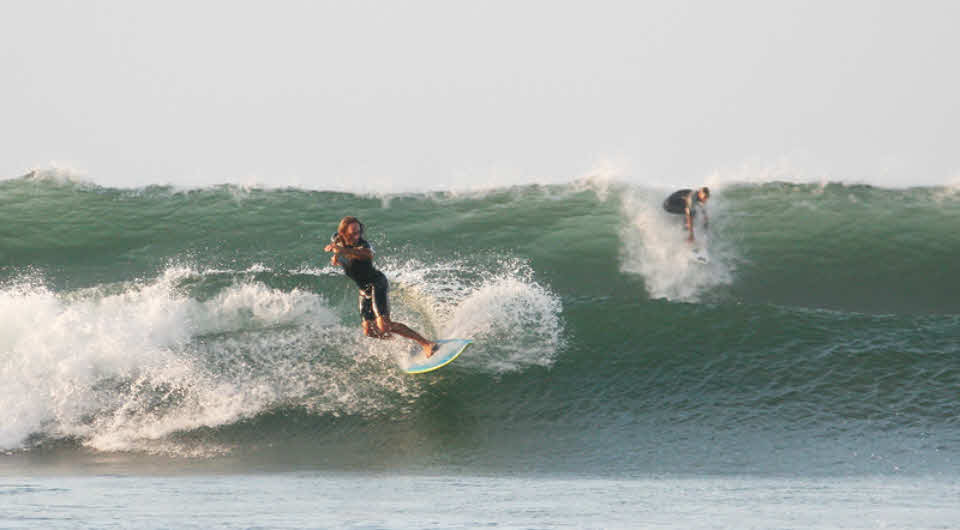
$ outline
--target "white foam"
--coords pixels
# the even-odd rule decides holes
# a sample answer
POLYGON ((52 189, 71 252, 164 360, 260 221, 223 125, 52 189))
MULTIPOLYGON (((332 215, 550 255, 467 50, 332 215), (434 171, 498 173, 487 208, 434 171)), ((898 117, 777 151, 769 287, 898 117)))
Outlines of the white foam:
POLYGON ((488 273, 483 266, 459 261, 426 264, 414 261, 384 267, 407 313, 397 313, 396 320, 408 318, 416 324, 420 324, 439 338, 471 338, 476 341, 469 354, 457 364, 499 372, 518 370, 531 366, 551 366, 564 345, 564 329, 562 319, 562 305, 558 296, 534 280, 532 270, 525 261, 514 258, 494 259, 497 263, 497 274, 488 273))
POLYGON ((568 186, 573 190, 589 189, 596 192, 601 201, 605 201, 611 189, 621 186, 666 189, 704 185, 717 189, 736 184, 759 184, 773 182, 825 185, 832 182, 846 184, 864 184, 894 189, 920 186, 935 187, 956 187, 957 172, 938 175, 924 175, 903 179, 892 178, 888 175, 840 174, 808 161, 804 156, 769 158, 746 158, 737 163, 714 167, 679 181, 676 176, 629 170, 634 163, 628 156, 595 158, 587 171, 572 170, 566 174, 543 175, 524 174, 516 171, 460 171, 438 182, 415 183, 410 180, 378 176, 313 180, 284 176, 253 176, 247 175, 201 178, 184 178, 146 183, 139 180, 129 186, 115 180, 106 180, 84 170, 53 162, 27 171, 26 176, 31 179, 73 184, 141 190, 153 185, 170 186, 176 190, 194 190, 225 186, 241 202, 255 190, 297 189, 310 191, 339 192, 379 198, 384 208, 389 208, 394 198, 412 195, 432 195, 436 197, 479 197, 509 189, 536 186, 568 186))
POLYGON ((933 198, 938 204, 942 204, 945 202, 956 200, 960 195, 960 173, 957 173, 955 177, 950 178, 942 189, 938 190, 933 194, 933 198))
MULTIPOLYGON (((18 449, 29 443, 30 437, 74 437, 95 450, 163 452, 199 456, 231 449, 214 443, 176 442, 175 433, 230 424, 280 406, 299 406, 315 412, 337 415, 378 413, 407 402, 420 391, 414 380, 395 369, 397 360, 416 347, 407 340, 377 341, 363 337, 357 324, 340 322, 342 309, 331 307, 323 296, 301 290, 282 291, 252 280, 253 275, 272 272, 262 265, 243 271, 198 271, 185 265, 172 265, 154 280, 100 286, 66 293, 55 293, 34 276, 0 287, 0 406, 6 413, 0 428, 0 450, 18 449), (206 275, 233 275, 233 283, 206 299, 196 299, 187 291, 206 275)), ((528 263, 512 258, 501 261, 494 275, 480 265, 457 261, 431 264, 409 262, 385 269, 391 279, 393 317, 429 334, 471 337, 479 343, 463 365, 496 372, 552 363, 564 342, 560 298, 535 281, 528 263)), ((313 271, 326 277, 329 270, 313 271)))
MULTIPOLYGON (((21 448, 31 435, 79 437, 89 447, 105 450, 149 450, 170 445, 161 439, 178 431, 227 424, 258 413, 280 402, 312 396, 312 406, 321 406, 315 399, 318 383, 310 369, 314 362, 300 351, 350 343, 355 331, 343 329, 320 295, 299 291, 283 292, 258 284, 239 282, 204 302, 181 293, 178 283, 197 272, 173 266, 155 281, 57 294, 31 280, 0 288, 0 321, 5 322, 0 335, 0 406, 6 413, 0 428, 0 449, 21 448), (237 332, 256 335, 258 329, 271 333, 261 339, 230 335, 237 332)), ((323 406, 336 408, 341 396, 327 397, 323 406)))
POLYGON ((563 325, 560 317, 562 307, 558 297, 538 284, 507 276, 488 281, 469 294, 457 307, 449 319, 443 325, 443 335, 454 337, 471 337, 489 346, 480 350, 487 352, 484 361, 486 365, 500 371, 512 371, 532 365, 551 366, 563 344, 563 325))
POLYGON ((51 161, 45 166, 39 167, 32 169, 25 174, 24 178, 35 181, 43 181, 61 184, 95 185, 86 171, 69 166, 61 164, 55 161, 51 161))

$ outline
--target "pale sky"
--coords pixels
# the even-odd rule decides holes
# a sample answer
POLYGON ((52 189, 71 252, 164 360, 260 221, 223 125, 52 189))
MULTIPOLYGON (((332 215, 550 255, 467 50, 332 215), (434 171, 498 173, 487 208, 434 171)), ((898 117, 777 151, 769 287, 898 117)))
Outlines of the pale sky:
POLYGON ((66 167, 104 185, 134 187, 149 184, 206 185, 226 182, 331 189, 384 189, 388 191, 568 181, 602 170, 624 180, 691 185, 717 176, 762 180, 765 174, 895 185, 942 184, 960 179, 960 2, 952 1, 526 1, 63 1, 41 0, 0 2, 0 178, 18 177, 33 168, 66 167))

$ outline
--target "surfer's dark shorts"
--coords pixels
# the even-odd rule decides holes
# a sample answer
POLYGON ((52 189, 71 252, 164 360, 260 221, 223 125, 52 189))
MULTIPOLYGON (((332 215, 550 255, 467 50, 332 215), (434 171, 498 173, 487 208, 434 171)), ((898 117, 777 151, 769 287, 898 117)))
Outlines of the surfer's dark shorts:
POLYGON ((389 317, 388 288, 388 283, 386 277, 381 275, 378 279, 359 292, 359 309, 363 320, 368 321, 374 320, 379 316, 389 317))

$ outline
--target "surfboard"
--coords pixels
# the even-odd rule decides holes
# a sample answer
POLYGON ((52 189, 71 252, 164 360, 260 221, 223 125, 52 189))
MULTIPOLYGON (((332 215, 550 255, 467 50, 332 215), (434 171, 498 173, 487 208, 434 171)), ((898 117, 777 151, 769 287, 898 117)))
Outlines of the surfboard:
POLYGON ((691 261, 701 264, 708 264, 710 260, 709 255, 705 247, 694 247, 691 252, 691 261))
POLYGON ((414 374, 429 372, 440 368, 448 364, 454 360, 474 342, 470 339, 447 339, 445 340, 438 340, 440 347, 431 357, 426 358, 422 350, 418 350, 417 354, 412 356, 409 360, 409 365, 404 369, 407 373, 414 374))

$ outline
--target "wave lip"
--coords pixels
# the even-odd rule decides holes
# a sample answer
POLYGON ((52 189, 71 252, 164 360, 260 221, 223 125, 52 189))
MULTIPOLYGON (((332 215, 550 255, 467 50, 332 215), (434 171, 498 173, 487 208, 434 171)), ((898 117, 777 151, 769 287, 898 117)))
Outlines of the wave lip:
POLYGON ((510 188, 567 187, 594 188, 600 196, 606 189, 624 187, 661 190, 676 189, 702 184, 718 189, 740 186, 761 186, 773 183, 782 183, 797 186, 868 186, 880 189, 903 190, 918 188, 933 188, 950 190, 954 194, 960 185, 960 174, 952 173, 941 176, 893 180, 887 176, 843 175, 827 175, 820 171, 809 171, 781 160, 771 164, 746 163, 740 166, 720 169, 682 181, 655 175, 629 175, 625 168, 630 165, 622 160, 600 160, 584 172, 559 175, 529 175, 488 173, 460 173, 430 182, 379 176, 368 178, 325 178, 318 180, 287 176, 250 176, 187 178, 183 176, 152 180, 132 179, 130 184, 98 177, 96 173, 55 162, 31 168, 18 176, 0 177, 0 184, 19 181, 26 183, 56 185, 125 192, 162 189, 186 192, 230 188, 242 192, 296 190, 307 192, 327 192, 381 198, 388 202, 391 197, 448 194, 457 196, 493 193, 510 188))

